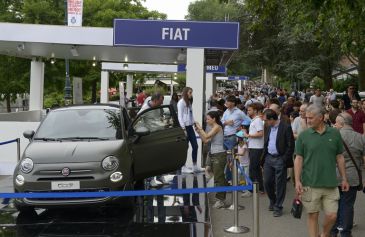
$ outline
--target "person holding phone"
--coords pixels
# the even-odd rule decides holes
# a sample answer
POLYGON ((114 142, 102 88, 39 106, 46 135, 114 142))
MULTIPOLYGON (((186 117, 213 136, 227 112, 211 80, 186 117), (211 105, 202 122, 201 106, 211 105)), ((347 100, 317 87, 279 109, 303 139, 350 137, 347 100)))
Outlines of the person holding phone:
POLYGON ((192 106, 193 100, 193 90, 189 87, 185 87, 182 92, 182 97, 179 101, 177 105, 178 113, 178 118, 180 125, 184 132, 192 148, 192 154, 193 168, 191 169, 185 166, 181 169, 183 173, 189 173, 204 172, 203 168, 197 166, 197 162, 198 146, 197 140, 193 126, 195 122, 193 114, 192 106))

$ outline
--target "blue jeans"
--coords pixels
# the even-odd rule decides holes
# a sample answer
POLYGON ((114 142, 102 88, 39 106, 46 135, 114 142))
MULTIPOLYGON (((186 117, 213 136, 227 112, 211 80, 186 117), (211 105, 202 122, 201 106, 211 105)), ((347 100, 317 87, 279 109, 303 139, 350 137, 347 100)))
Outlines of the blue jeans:
POLYGON ((282 205, 284 201, 286 193, 287 171, 287 167, 286 169, 285 163, 282 157, 272 157, 269 153, 266 157, 264 165, 264 186, 270 200, 270 206, 274 206, 274 210, 280 210, 284 207, 282 205))
POLYGON ((226 150, 230 150, 234 148, 235 147, 237 143, 237 139, 236 136, 230 136, 228 137, 224 137, 224 147, 226 150))
POLYGON ((341 237, 348 237, 352 236, 351 231, 353 226, 354 208, 354 204, 356 200, 357 191, 357 187, 350 187, 349 191, 347 192, 342 192, 341 188, 339 188, 340 194, 339 206, 337 215, 337 219, 335 224, 332 229, 331 232, 332 235, 336 235, 338 232, 337 227, 341 226, 344 229, 339 233, 341 233, 341 237))
POLYGON ((192 158, 193 164, 195 164, 197 163, 197 159, 198 147, 197 140, 193 126, 186 126, 185 129, 186 129, 188 141, 189 141, 192 147, 192 158))

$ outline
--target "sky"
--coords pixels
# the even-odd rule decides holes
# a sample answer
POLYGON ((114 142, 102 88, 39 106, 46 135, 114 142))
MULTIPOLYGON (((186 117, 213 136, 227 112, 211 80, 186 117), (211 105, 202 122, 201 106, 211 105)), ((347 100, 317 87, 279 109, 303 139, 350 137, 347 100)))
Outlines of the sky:
POLYGON ((188 7, 190 2, 194 2, 196 0, 147 0, 143 3, 142 1, 142 4, 150 10, 156 10, 162 13, 168 14, 167 15, 167 19, 170 20, 185 20, 185 17, 188 13, 188 7))

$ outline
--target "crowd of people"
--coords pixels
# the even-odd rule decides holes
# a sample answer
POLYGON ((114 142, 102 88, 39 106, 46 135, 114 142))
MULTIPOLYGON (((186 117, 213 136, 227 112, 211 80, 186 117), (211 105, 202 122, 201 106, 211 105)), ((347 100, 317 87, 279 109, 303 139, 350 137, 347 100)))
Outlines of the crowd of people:
MULTIPOLYGON (((234 150, 234 157, 238 158, 243 171, 251 180, 259 182, 259 190, 262 195, 267 194, 269 201, 268 211, 272 211, 275 218, 283 215, 283 205, 286 194, 287 181, 292 180, 295 186, 296 192, 308 213, 308 230, 311 237, 337 236, 339 230, 342 237, 350 236, 353 225, 354 207, 357 191, 362 183, 358 174, 364 166, 365 156, 365 100, 361 100, 353 85, 349 86, 346 93, 340 99, 332 89, 326 94, 319 89, 303 92, 293 91, 289 94, 286 90, 265 85, 246 88, 242 91, 231 91, 219 92, 211 96, 204 123, 200 124, 195 121, 193 114, 193 88, 185 87, 179 99, 176 94, 170 102, 177 111, 179 122, 192 148, 192 168, 183 167, 182 172, 190 173, 205 172, 207 176, 214 176, 215 186, 227 186, 230 182, 230 170, 232 166, 232 156, 227 155, 227 150, 234 150), (204 168, 197 166, 198 146, 196 132, 204 143, 203 150, 204 168), (319 213, 323 209, 325 213, 321 235, 318 225, 319 213)), ((216 208, 226 207, 226 193, 216 193, 216 201, 212 207, 216 208)), ((242 193, 242 197, 248 197, 253 194, 247 191, 242 193)))
MULTIPOLYGON (((324 94, 320 89, 306 91, 306 93, 294 91, 289 93, 282 89, 273 88, 268 85, 262 85, 240 91, 220 92, 212 96, 209 102, 209 109, 206 115, 206 127, 205 132, 202 125, 196 124, 196 131, 207 145, 209 151, 206 164, 206 173, 212 172, 216 186, 225 186, 229 182, 226 173, 230 163, 230 157, 223 151, 238 147, 237 154, 243 169, 251 179, 259 183, 259 189, 262 194, 266 193, 269 200, 268 210, 273 212, 273 217, 280 217, 283 213, 283 203, 285 199, 287 182, 292 178, 298 195, 308 213, 308 229, 310 237, 319 237, 336 236, 340 231, 341 237, 350 236, 353 225, 354 207, 357 191, 362 183, 358 174, 364 166, 365 156, 365 100, 361 100, 353 85, 349 86, 346 93, 339 99, 333 89, 324 94), (319 214, 322 209, 325 213, 321 235, 318 225, 319 214)), ((226 206, 224 193, 217 193, 214 208, 220 208, 226 206)), ((248 198, 251 193, 245 192, 241 195, 248 198)))

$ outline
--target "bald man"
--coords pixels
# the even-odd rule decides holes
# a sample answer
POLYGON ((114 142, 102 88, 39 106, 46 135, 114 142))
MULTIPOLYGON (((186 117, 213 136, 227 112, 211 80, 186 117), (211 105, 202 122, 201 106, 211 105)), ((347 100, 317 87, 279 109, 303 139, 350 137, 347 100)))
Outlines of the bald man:
POLYGON ((281 107, 279 105, 275 104, 271 104, 268 108, 274 111, 275 111, 278 116, 279 120, 284 122, 288 124, 290 124, 290 120, 288 116, 287 116, 281 112, 281 107))

